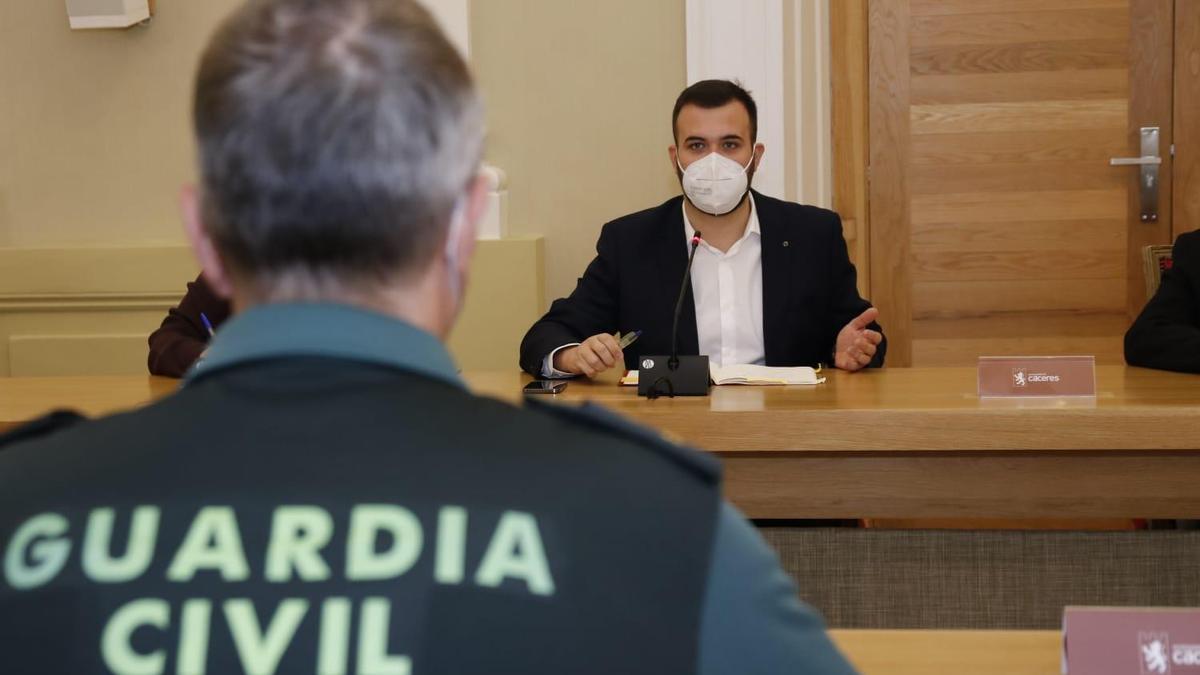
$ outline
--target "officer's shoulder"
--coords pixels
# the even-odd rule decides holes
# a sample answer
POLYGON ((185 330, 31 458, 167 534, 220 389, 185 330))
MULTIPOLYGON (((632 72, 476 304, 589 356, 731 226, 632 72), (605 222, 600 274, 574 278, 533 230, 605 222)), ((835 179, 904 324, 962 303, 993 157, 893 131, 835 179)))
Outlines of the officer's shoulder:
POLYGON ((546 402, 531 397, 524 408, 532 413, 549 417, 569 428, 577 429, 638 446, 668 460, 703 481, 714 484, 720 481, 721 473, 720 463, 712 456, 675 443, 654 429, 641 425, 593 403, 575 405, 546 402))
POLYGON ((55 410, 43 416, 23 424, 0 435, 0 451, 24 442, 44 439, 87 422, 88 418, 72 410, 55 410))

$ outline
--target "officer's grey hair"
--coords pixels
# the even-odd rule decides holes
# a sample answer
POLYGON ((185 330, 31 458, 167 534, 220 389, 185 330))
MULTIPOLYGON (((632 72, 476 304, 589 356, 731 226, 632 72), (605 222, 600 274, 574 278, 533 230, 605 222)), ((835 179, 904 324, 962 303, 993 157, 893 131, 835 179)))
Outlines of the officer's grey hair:
POLYGON ((446 241, 448 220, 481 161, 484 130, 482 105, 464 61, 425 9, 411 0, 250 0, 223 23, 204 52, 195 82, 193 116, 199 150, 202 214, 208 231, 230 272, 268 295, 284 286, 328 287, 373 286, 424 271, 446 241))

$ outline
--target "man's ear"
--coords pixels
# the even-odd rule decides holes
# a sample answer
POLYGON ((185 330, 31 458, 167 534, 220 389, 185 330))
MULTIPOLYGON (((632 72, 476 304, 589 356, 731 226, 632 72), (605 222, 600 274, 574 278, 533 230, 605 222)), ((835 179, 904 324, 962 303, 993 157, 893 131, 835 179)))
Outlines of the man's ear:
POLYGON ((754 168, 757 170, 759 163, 760 163, 765 152, 765 145, 762 143, 756 143, 754 147, 754 168))
POLYGON ((673 169, 678 169, 678 148, 675 144, 668 146, 668 153, 671 163, 673 169))
POLYGON ((233 288, 228 274, 204 225, 198 189, 193 185, 185 185, 180 192, 180 208, 186 236, 202 271, 205 280, 220 297, 230 299, 233 293, 233 288))

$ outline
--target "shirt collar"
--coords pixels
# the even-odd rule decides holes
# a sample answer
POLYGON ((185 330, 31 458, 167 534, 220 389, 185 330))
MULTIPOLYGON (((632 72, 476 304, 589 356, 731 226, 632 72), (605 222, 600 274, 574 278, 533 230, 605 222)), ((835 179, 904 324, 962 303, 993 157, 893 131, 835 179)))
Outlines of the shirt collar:
MULTIPOLYGON (((741 242, 749 238, 751 234, 757 235, 761 237, 761 231, 755 203, 752 191, 747 191, 747 198, 750 203, 750 212, 745 232, 741 238, 728 250, 730 254, 740 246, 741 242)), ((690 243, 694 235, 695 230, 688 217, 686 209, 686 196, 681 205, 685 230, 685 246, 690 252, 690 243)))
POLYGON ((210 373, 244 363, 283 357, 312 356, 337 358, 372 363, 406 370, 462 386, 453 360, 440 341, 432 335, 401 320, 371 311, 337 303, 280 303, 254 307, 235 316, 217 331, 203 359, 194 366, 185 377, 188 382, 201 378, 210 373))

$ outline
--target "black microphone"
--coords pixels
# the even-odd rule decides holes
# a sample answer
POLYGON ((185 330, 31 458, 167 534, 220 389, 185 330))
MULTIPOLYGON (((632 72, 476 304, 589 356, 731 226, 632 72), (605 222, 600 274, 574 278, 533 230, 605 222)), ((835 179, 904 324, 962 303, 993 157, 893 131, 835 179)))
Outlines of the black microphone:
POLYGON ((673 370, 678 367, 678 353, 677 332, 683 303, 687 288, 690 282, 690 272, 699 244, 702 239, 701 232, 695 231, 691 240, 691 248, 688 261, 674 308, 671 343, 671 353, 668 363, 668 367, 673 370))
POLYGON ((674 309, 671 339, 671 352, 669 356, 640 356, 638 394, 652 399, 664 394, 670 397, 687 395, 698 396, 708 395, 710 383, 709 360, 707 355, 691 355, 682 357, 678 356, 678 326, 684 299, 690 283, 690 273, 702 234, 697 231, 693 234, 689 256, 674 309))

